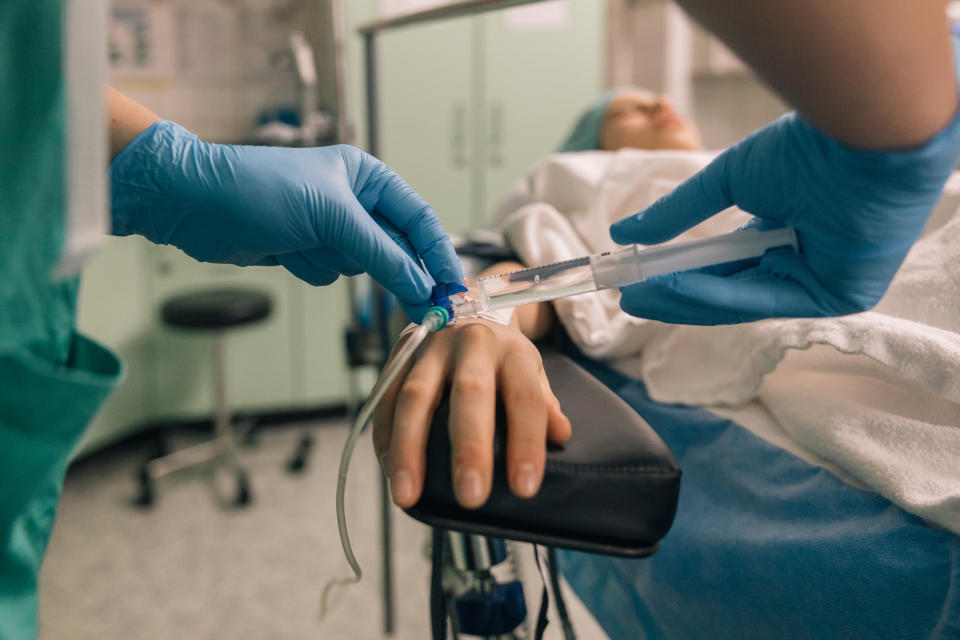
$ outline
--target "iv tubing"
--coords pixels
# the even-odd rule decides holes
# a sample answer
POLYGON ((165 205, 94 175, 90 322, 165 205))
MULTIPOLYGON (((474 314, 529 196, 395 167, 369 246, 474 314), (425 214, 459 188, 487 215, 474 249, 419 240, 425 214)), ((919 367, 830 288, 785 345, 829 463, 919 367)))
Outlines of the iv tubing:
POLYGON ((353 452, 363 430, 386 391, 390 387, 421 344, 431 332, 443 328, 450 318, 445 309, 438 307, 431 307, 389 364, 385 367, 379 380, 372 390, 370 396, 359 411, 343 449, 339 467, 336 500, 337 523, 344 554, 355 576, 331 580, 325 587, 322 596, 321 618, 329 610, 328 598, 333 587, 359 582, 362 576, 362 571, 351 546, 347 529, 345 510, 345 491, 348 471, 353 452))

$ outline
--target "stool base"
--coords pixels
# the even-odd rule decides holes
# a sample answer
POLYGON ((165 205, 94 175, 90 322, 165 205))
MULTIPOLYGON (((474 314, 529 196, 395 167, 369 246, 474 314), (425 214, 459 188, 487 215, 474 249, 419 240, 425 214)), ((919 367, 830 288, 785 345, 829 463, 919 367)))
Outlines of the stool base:
POLYGON ((237 459, 232 442, 224 442, 222 436, 151 459, 140 468, 137 475, 139 491, 134 501, 137 506, 150 507, 154 505, 157 499, 156 482, 162 478, 195 467, 208 464, 222 465, 234 474, 235 480, 234 495, 230 503, 236 507, 245 507, 252 503, 253 497, 248 474, 237 459))

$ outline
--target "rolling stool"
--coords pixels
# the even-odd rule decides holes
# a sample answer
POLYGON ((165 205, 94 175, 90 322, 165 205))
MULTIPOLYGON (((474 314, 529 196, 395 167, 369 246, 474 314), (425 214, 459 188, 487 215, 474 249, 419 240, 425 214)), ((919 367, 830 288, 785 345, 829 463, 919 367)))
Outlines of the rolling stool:
POLYGON ((236 476, 236 491, 233 502, 237 507, 251 503, 252 497, 248 476, 239 461, 232 431, 230 414, 226 403, 225 330, 261 321, 270 315, 272 303, 270 297, 263 292, 237 288, 219 288, 198 291, 177 296, 164 303, 161 314, 165 324, 180 329, 212 332, 214 357, 213 377, 215 409, 213 438, 197 445, 150 459, 139 471, 140 494, 135 502, 141 506, 151 506, 155 500, 154 481, 169 474, 200 464, 215 461, 225 465, 236 476))

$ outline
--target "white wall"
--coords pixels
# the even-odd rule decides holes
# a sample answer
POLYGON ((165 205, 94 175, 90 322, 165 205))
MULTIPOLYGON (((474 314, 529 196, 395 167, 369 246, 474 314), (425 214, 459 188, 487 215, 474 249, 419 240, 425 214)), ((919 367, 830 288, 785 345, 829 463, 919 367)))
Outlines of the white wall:
POLYGON ((738 75, 716 77, 699 77, 694 79, 694 118, 701 130, 705 146, 712 149, 724 148, 744 137, 754 130, 777 118, 789 109, 778 97, 765 87, 752 75, 738 75))
POLYGON ((298 83, 289 58, 289 34, 296 29, 304 30, 316 49, 321 90, 320 101, 334 107, 332 54, 321 49, 330 45, 329 1, 293 2, 282 0, 112 0, 109 37, 110 47, 110 83, 167 119, 178 122, 207 140, 222 142, 249 142, 258 112, 279 105, 298 106, 298 83))

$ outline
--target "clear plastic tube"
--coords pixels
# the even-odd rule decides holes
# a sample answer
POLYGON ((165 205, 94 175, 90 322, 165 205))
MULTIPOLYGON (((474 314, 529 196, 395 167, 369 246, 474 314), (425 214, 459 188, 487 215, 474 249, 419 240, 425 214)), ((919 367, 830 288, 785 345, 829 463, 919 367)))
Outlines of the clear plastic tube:
POLYGON ((791 227, 768 230, 752 228, 696 241, 644 248, 634 245, 618 251, 600 253, 570 260, 482 278, 471 296, 451 296, 455 317, 468 317, 491 311, 637 283, 654 276, 760 257, 768 250, 776 247, 790 246, 797 250, 796 234, 791 227))
POLYGON ((430 333, 444 327, 449 319, 445 311, 437 307, 432 307, 382 372, 368 399, 361 408, 351 428, 342 452, 339 466, 336 499, 336 507, 337 521, 342 548, 354 575, 349 577, 331 579, 324 588, 321 600, 321 620, 334 604, 330 599, 336 588, 359 582, 362 577, 362 571, 350 543, 345 514, 345 495, 347 476, 353 453, 360 436, 386 391, 391 386, 412 356, 430 333))

